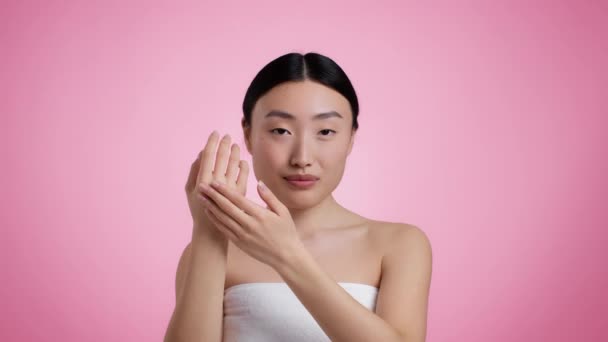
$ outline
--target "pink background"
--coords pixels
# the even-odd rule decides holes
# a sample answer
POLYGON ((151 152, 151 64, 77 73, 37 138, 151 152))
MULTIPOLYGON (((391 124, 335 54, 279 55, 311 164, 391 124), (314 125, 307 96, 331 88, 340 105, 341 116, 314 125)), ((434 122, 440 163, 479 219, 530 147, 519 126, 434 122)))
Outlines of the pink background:
MULTIPOLYGON (((213 128, 242 140, 239 123, 244 92, 258 69, 286 52, 319 52, 330 56, 344 68, 358 91, 361 106, 359 135, 336 197, 345 206, 370 218, 416 224, 426 231, 433 245, 434 265, 428 321, 428 341, 607 341, 605 325, 608 314, 607 220, 608 4, 598 1, 418 3, 397 1, 374 1, 372 5, 341 1, 206 3, 99 2, 5 1, 0 14, 1 78, 1 224, 0 341, 161 341, 174 305, 174 278, 178 257, 190 237, 191 221, 183 188, 190 165, 213 128)), ((252 173, 247 195, 257 197, 252 173)))

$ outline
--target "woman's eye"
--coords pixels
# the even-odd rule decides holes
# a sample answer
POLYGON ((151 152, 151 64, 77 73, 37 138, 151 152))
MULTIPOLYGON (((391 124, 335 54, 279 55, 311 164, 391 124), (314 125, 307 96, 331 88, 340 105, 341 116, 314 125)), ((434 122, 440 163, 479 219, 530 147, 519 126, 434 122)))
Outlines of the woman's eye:
MULTIPOLYGON (((276 128, 274 129, 273 129, 270 131, 271 133, 275 131, 281 131, 288 132, 288 131, 282 128, 276 128)), ((284 134, 278 134, 281 135, 286 135, 284 134)))
MULTIPOLYGON (((276 128, 269 131, 272 133, 276 132, 276 134, 281 135, 287 135, 282 133, 289 132, 288 130, 281 128, 276 128)), ((336 131, 329 129, 325 129, 320 131, 321 135, 325 136, 329 136, 333 133, 334 134, 336 134, 336 131)))
POLYGON ((321 132, 328 132, 328 134, 323 134, 321 135, 328 136, 329 134, 329 132, 333 132, 333 134, 336 134, 336 131, 329 129, 325 129, 320 131, 321 132))

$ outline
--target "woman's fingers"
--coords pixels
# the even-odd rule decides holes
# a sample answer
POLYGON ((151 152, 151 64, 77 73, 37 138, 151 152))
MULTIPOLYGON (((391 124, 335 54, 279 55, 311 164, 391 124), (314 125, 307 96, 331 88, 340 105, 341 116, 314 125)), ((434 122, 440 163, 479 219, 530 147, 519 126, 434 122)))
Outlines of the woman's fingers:
POLYGON ((236 187, 239 192, 245 196, 246 194, 247 187, 247 183, 249 172, 249 168, 248 164, 245 160, 241 160, 239 163, 239 173, 238 178, 236 182, 236 187))
POLYGON ((231 138, 229 134, 225 134, 220 141, 220 135, 216 129, 210 135, 204 148, 199 154, 197 160, 192 164, 189 177, 186 186, 186 190, 192 189, 201 183, 209 184, 214 180, 218 180, 239 190, 245 196, 249 169, 247 164, 244 160, 240 160, 240 147, 236 144, 231 144, 231 138))
POLYGON ((231 147, 230 157, 227 168, 226 175, 226 181, 230 186, 234 186, 236 183, 240 158, 240 149, 237 144, 233 144, 231 147))
POLYGON ((209 137, 207 142, 202 152, 200 163, 197 180, 197 184, 204 183, 209 184, 212 180, 213 176, 212 172, 214 164, 214 159, 219 137, 219 133, 215 130, 214 130, 209 137))
POLYGON ((207 214, 209 219, 212 223, 213 223, 215 228, 217 229, 231 240, 234 242, 234 241, 238 241, 240 240, 238 236, 233 232, 225 225, 210 211, 209 210, 207 214))
POLYGON ((213 171, 213 178, 217 180, 221 180, 225 179, 226 175, 226 169, 228 162, 229 158, 231 139, 230 135, 227 134, 221 139, 217 153, 217 156, 215 161, 215 165, 213 171))
POLYGON ((228 231, 232 232, 232 240, 240 240, 239 238, 242 234, 243 229, 242 226, 229 216, 227 215, 214 204, 208 204, 206 208, 210 214, 215 219, 215 223, 224 227, 228 231))
POLYGON ((186 192, 190 191, 196 186, 195 182, 196 182, 200 164, 200 160, 202 152, 201 150, 198 155, 197 159, 191 164, 191 167, 185 187, 186 192))

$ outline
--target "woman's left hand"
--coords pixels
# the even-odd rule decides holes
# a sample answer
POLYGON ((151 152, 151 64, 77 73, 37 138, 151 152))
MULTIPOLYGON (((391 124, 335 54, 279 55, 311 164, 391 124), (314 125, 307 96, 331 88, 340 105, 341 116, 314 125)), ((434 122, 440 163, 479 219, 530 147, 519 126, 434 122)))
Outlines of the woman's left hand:
POLYGON ((276 269, 282 264, 295 249, 302 246, 293 220, 288 210, 268 188, 260 181, 257 187, 258 192, 269 208, 265 208, 251 201, 241 194, 220 183, 212 183, 210 187, 206 186, 200 189, 212 200, 205 203, 211 219, 219 230, 223 233, 236 245, 242 250, 256 259, 276 269))

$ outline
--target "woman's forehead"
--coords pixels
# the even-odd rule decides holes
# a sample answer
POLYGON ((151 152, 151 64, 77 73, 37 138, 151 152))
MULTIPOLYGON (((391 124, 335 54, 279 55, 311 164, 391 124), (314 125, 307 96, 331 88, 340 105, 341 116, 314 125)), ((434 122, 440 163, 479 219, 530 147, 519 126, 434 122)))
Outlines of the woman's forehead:
POLYGON ((302 82, 290 82, 279 85, 273 88, 258 100, 254 109, 254 115, 261 119, 303 120, 307 121, 347 119, 350 115, 350 105, 347 99, 338 92, 326 86, 315 82, 304 81, 302 82))
POLYGON ((331 119, 345 119, 344 115, 343 115, 336 111, 332 110, 307 116, 301 115, 303 116, 298 117, 298 115, 287 112, 280 110, 271 110, 263 116, 263 120, 264 119, 276 118, 291 121, 295 121, 305 119, 312 121, 319 121, 331 119))

